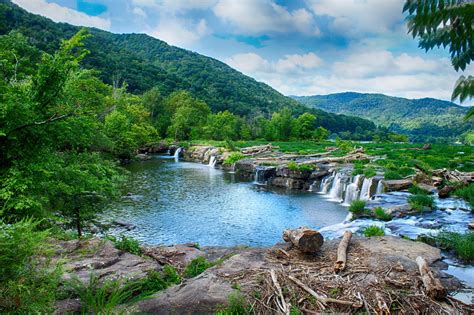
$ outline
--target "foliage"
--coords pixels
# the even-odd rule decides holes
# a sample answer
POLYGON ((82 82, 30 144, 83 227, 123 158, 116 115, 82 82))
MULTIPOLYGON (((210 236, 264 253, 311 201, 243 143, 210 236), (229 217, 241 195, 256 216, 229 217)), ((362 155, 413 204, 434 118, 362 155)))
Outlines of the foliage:
POLYGON ((369 167, 364 170, 364 175, 366 178, 370 178, 376 176, 376 170, 374 168, 370 167, 369 167))
POLYGON ((372 225, 365 227, 362 231, 362 232, 365 237, 380 236, 384 236, 385 234, 384 230, 378 226, 376 225, 372 225))
POLYGON ((416 195, 428 195, 429 193, 429 192, 421 188, 415 184, 408 189, 408 190, 411 194, 416 195))
POLYGON ((244 296, 239 292, 235 292, 235 293, 230 294, 228 298, 228 303, 227 307, 220 309, 215 313, 213 314, 218 315, 244 315, 251 314, 253 313, 252 306, 248 304, 244 296))
POLYGON ((336 146, 341 150, 345 152, 349 152, 349 151, 353 150, 354 146, 354 145, 351 141, 343 140, 342 139, 338 137, 337 139, 336 137, 336 146))
POLYGON ((390 170, 386 170, 384 174, 384 179, 387 180, 399 180, 403 178, 398 172, 390 170))
POLYGON ((474 212, 474 183, 470 183, 469 185, 456 189, 453 193, 455 195, 464 199, 470 203, 471 207, 473 210, 474 212))
POLYGON ((140 255, 141 253, 140 245, 139 241, 125 235, 121 235, 119 239, 113 236, 107 236, 107 239, 111 240, 114 244, 117 249, 137 255, 140 255))
POLYGON ((215 265, 215 263, 211 262, 210 262, 205 258, 201 256, 192 260, 186 267, 184 271, 184 276, 189 278, 194 277, 200 274, 206 270, 207 269, 215 265))
POLYGON ((412 195, 408 197, 408 201, 411 208, 416 210, 418 211, 422 211, 425 207, 432 208, 434 204, 434 198, 425 194, 418 194, 416 195, 412 195))
POLYGON ((240 152, 233 152, 224 160, 223 164, 226 165, 232 165, 238 161, 246 158, 246 156, 240 152))
POLYGON ((436 235, 435 239, 443 248, 455 251, 456 256, 467 262, 474 262, 474 232, 468 232, 463 234, 455 232, 448 231, 444 231, 436 235))
POLYGON ((385 210, 381 207, 377 207, 373 209, 373 212, 376 218, 385 221, 389 221, 393 218, 392 217, 389 213, 385 212, 385 210))
POLYGON ((163 268, 163 272, 161 273, 154 271, 149 272, 146 277, 142 279, 137 281, 138 285, 135 290, 134 295, 139 296, 146 297, 157 292, 165 289, 172 285, 181 283, 181 278, 174 267, 170 265, 165 265, 163 268))
POLYGON ((36 258, 40 255, 48 258, 48 243, 46 239, 49 235, 49 231, 36 231, 41 221, 34 221, 30 219, 25 219, 13 224, 6 224, 0 220, 0 312, 5 313, 51 313, 53 309, 53 303, 55 299, 56 288, 59 281, 60 269, 50 265, 47 260, 40 261, 36 258))
POLYGON ((315 168, 314 167, 308 164, 297 164, 297 163, 293 161, 289 161, 287 165, 289 170, 294 171, 301 171, 299 172, 311 171, 315 168))
MULTIPOLYGON (((408 13, 408 30, 414 37, 419 37, 419 47, 427 51, 439 47, 448 47, 450 52, 452 65, 456 71, 460 70, 464 71, 474 58, 472 45, 473 39, 473 21, 472 12, 474 9, 474 3, 465 0, 459 1, 437 0, 439 1, 417 0, 406 0, 403 11, 408 13)), ((470 76, 467 77, 461 76, 457 82, 452 97, 453 100, 459 97, 461 103, 474 96, 474 77, 470 76)), ((474 115, 474 111, 472 108, 467 117, 474 115)))
POLYGON ((364 200, 353 200, 350 205, 348 210, 355 215, 359 215, 363 213, 365 209, 366 203, 364 200))

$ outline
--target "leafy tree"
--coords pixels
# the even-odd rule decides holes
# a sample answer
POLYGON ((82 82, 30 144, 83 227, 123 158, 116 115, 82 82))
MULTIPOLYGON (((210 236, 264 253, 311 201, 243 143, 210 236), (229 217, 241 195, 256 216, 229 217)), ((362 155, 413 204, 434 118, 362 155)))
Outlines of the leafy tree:
POLYGON ((320 126, 313 132, 313 136, 314 140, 318 141, 322 141, 327 139, 329 135, 330 134, 328 130, 323 127, 320 126))
POLYGON ((228 111, 224 111, 209 115, 206 125, 204 129, 205 134, 208 139, 219 140, 225 140, 229 139, 233 140, 237 140, 239 136, 239 129, 238 131, 239 123, 239 118, 230 112, 228 111))
MULTIPOLYGON (((403 11, 408 13, 408 31, 415 37, 419 37, 419 46, 427 51, 439 46, 449 47, 453 67, 457 71, 464 71, 474 58, 473 36, 474 2, 467 0, 406 0, 403 11)), ((460 102, 470 99, 474 96, 474 77, 470 75, 466 77, 462 75, 456 83, 452 96, 453 100, 459 98, 460 102)), ((474 106, 466 116, 466 120, 474 115, 474 106)))
POLYGON ((300 115, 294 122, 293 132, 295 137, 299 139, 309 139, 313 137, 314 125, 316 118, 313 114, 307 113, 303 113, 305 114, 300 115))
POLYGON ((159 87, 155 87, 150 90, 144 93, 142 97, 143 105, 149 112, 154 125, 158 132, 161 137, 165 137, 168 126, 171 124, 171 118, 172 114, 160 92, 159 87))
POLYGON ((280 111, 273 113, 272 117, 270 122, 272 126, 272 128, 275 132, 275 140, 287 141, 291 138, 292 131, 294 119, 292 116, 291 110, 289 108, 285 108, 280 111))

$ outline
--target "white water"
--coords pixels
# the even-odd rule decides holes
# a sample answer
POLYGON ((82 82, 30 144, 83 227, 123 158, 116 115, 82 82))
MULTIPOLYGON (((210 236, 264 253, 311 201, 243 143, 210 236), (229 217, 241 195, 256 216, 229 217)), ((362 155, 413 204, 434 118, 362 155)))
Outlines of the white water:
POLYGON ((341 173, 337 172, 333 180, 333 183, 330 191, 329 192, 329 197, 334 200, 338 201, 342 201, 342 194, 344 190, 344 186, 342 182, 342 178, 343 176, 341 173))
POLYGON ((350 205, 351 202, 359 198, 359 194, 360 192, 359 187, 360 175, 356 175, 353 179, 352 183, 347 186, 346 189, 344 201, 343 205, 350 205))
POLYGON ((370 195, 372 185, 373 181, 373 178, 364 178, 364 179, 361 190, 360 197, 361 200, 369 200, 371 196, 370 195))
POLYGON ((177 148, 174 154, 174 158, 176 162, 179 162, 179 156, 182 150, 182 148, 177 148))
POLYGON ((254 179, 254 183, 258 185, 266 185, 266 182, 264 177, 265 173, 265 169, 263 168, 257 167, 255 173, 254 179))
POLYGON ((332 183, 334 178, 334 174, 331 175, 324 178, 323 179, 321 183, 320 189, 320 193, 325 194, 327 194, 332 183))
POLYGON ((384 186, 381 178, 378 182, 376 190, 376 194, 380 194, 384 192, 384 186))
POLYGON ((317 181, 313 181, 313 182, 309 187, 308 191, 311 192, 313 192, 315 187, 317 183, 317 181))
POLYGON ((215 167, 217 161, 216 156, 210 156, 210 157, 208 165, 210 167, 215 167))

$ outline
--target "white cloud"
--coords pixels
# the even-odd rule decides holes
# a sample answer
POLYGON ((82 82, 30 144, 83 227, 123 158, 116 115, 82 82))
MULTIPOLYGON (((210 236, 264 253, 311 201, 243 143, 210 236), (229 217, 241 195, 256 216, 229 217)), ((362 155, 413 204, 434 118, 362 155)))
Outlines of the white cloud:
POLYGON ((111 20, 96 16, 90 16, 84 13, 53 3, 49 3, 45 0, 13 0, 11 1, 32 13, 41 15, 51 19, 57 22, 66 22, 75 25, 93 27, 105 30, 109 30, 111 25, 111 20))
POLYGON ((165 11, 175 11, 198 10, 203 10, 211 8, 218 0, 132 0, 132 4, 137 6, 144 7, 158 8, 165 11))
POLYGON ((204 36, 208 34, 210 30, 207 25, 207 22, 203 19, 196 22, 175 17, 169 17, 171 18, 162 19, 159 23, 157 27, 147 32, 150 35, 165 41, 170 44, 182 47, 186 47, 196 42, 204 36))
POLYGON ((216 16, 222 20, 233 25, 240 31, 249 34, 258 34, 266 32, 287 33, 296 31, 309 35, 316 36, 320 34, 319 29, 314 24, 314 17, 307 9, 298 9, 291 12, 284 7, 277 4, 272 0, 242 0, 238 1, 230 0, 220 0, 213 9, 216 16))
POLYGON ((143 18, 147 18, 147 14, 146 13, 142 8, 138 7, 134 7, 132 11, 133 13, 134 14, 138 16, 143 18))
POLYGON ((337 32, 344 35, 354 37, 361 37, 369 33, 383 33, 401 29, 400 28, 403 20, 402 11, 404 0, 306 0, 308 7, 312 10, 315 15, 326 15, 333 18, 331 25, 332 29, 337 32))

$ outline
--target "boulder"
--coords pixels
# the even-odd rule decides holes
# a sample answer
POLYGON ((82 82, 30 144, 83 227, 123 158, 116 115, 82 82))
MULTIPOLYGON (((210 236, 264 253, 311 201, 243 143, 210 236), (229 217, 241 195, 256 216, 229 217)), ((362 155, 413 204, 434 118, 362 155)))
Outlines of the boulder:
POLYGON ((140 153, 135 156, 136 158, 137 159, 143 161, 150 160, 151 158, 152 157, 147 154, 143 153, 140 153))
POLYGON ((235 163, 235 171, 239 173, 255 174, 256 165, 254 160, 248 159, 242 159, 244 160, 240 160, 235 163))
POLYGON ((386 191, 398 191, 407 189, 412 186, 413 183, 411 178, 406 178, 408 179, 394 180, 383 180, 383 183, 386 191))
POLYGON ((276 170, 276 176, 293 178, 294 179, 300 179, 307 180, 310 178, 312 171, 308 170, 302 170, 304 171, 296 170, 291 170, 287 167, 285 166, 281 166, 283 167, 278 167, 276 170))

